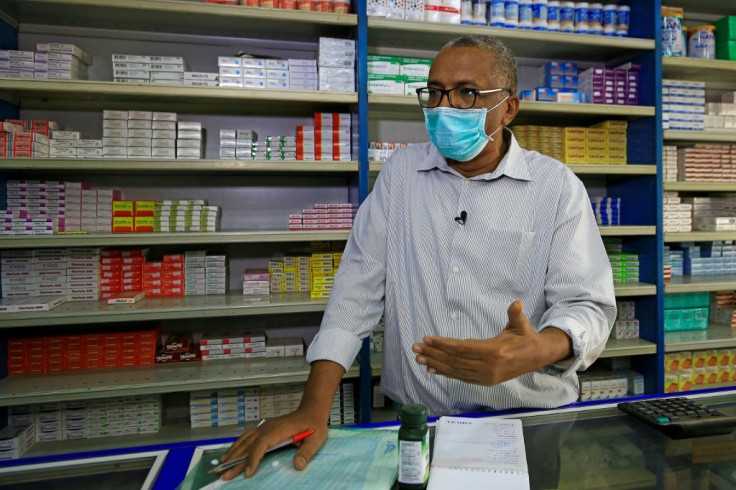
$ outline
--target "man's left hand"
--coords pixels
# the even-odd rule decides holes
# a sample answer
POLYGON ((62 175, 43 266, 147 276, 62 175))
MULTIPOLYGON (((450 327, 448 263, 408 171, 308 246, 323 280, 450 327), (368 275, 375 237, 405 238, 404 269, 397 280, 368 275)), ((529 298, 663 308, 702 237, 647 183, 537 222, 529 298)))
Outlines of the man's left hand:
POLYGON ((572 354, 571 340, 564 332, 556 328, 549 328, 537 333, 523 312, 523 302, 515 301, 508 309, 508 322, 505 328, 497 337, 488 339, 467 339, 463 340, 436 336, 425 336, 422 343, 414 344, 412 349, 419 364, 426 365, 428 372, 460 380, 469 383, 491 386, 517 377, 568 357, 572 354))

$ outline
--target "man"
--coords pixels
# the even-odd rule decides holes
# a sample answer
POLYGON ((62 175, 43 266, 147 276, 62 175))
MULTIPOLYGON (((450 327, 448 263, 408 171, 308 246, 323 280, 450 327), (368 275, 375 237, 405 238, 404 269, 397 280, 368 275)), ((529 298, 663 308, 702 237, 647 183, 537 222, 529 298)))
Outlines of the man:
POLYGON ((359 351, 362 339, 367 337, 385 309, 385 334, 382 391, 397 403, 423 403, 432 415, 517 407, 554 407, 576 401, 578 394, 576 371, 587 368, 603 350, 616 315, 610 265, 583 185, 565 165, 535 152, 523 151, 507 128, 518 112, 520 102, 516 95, 516 63, 509 48, 488 36, 469 36, 453 40, 439 52, 430 70, 428 88, 417 90, 432 143, 413 145, 396 152, 381 171, 373 191, 359 210, 320 329, 306 355, 312 367, 300 407, 291 414, 274 419, 242 435, 225 456, 224 461, 247 453, 250 460, 223 475, 227 480, 244 471, 246 478, 254 473, 267 448, 309 428, 317 432, 303 442, 294 459, 295 468, 304 469, 326 438, 329 412, 335 390, 359 351))

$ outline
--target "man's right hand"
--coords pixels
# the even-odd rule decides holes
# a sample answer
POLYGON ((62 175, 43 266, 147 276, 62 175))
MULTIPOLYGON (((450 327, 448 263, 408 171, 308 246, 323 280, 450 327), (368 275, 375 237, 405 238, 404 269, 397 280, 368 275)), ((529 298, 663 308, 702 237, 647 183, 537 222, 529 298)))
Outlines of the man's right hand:
POLYGON ((298 470, 305 469, 316 453, 326 440, 328 429, 325 418, 316 411, 299 407, 295 412, 268 420, 259 427, 246 432, 237 439, 221 459, 222 463, 248 454, 248 459, 243 463, 224 472, 222 476, 223 480, 231 480, 241 473, 247 478, 251 477, 257 470, 261 460, 268 448, 287 440, 294 435, 307 430, 314 430, 314 434, 306 438, 301 444, 293 460, 294 467, 298 470))

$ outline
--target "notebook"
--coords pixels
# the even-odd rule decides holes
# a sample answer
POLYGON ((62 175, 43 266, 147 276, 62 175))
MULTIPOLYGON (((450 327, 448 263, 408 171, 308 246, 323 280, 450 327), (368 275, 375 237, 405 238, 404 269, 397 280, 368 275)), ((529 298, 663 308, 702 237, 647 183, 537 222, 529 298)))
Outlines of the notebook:
POLYGON ((462 489, 481 489, 528 490, 530 487, 521 420, 512 419, 476 419, 456 417, 440 417, 435 428, 434 451, 427 490, 462 489))

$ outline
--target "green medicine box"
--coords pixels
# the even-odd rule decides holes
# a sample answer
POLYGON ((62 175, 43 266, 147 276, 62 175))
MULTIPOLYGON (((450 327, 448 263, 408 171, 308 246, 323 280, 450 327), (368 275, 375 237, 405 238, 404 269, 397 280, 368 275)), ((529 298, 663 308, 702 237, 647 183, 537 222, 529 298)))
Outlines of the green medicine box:
POLYGON ((736 40, 727 40, 721 41, 717 39, 716 46, 716 58, 723 60, 736 60, 736 40))
POLYGON ((729 40, 736 40, 736 16, 731 15, 722 18, 712 23, 712 24, 716 29, 716 39, 724 41, 729 40))
POLYGON ((669 294, 665 294, 664 305, 664 309, 685 308, 709 307, 709 292, 702 292, 700 293, 691 293, 669 294))

